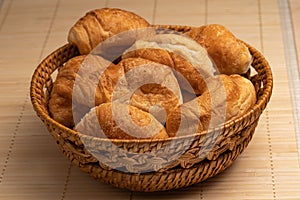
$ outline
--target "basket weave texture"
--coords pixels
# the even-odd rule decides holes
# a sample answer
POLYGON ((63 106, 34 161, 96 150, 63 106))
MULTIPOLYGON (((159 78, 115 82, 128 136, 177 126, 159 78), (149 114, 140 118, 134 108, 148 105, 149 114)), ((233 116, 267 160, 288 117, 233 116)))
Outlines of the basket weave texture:
MULTIPOLYGON (((222 127, 204 132, 198 133, 192 136, 178 137, 174 139, 158 140, 112 140, 101 138, 96 138, 78 133, 54 121, 49 114, 48 109, 48 99, 52 88, 55 72, 67 61, 73 57, 79 55, 77 48, 69 44, 63 46, 52 53, 39 64, 32 77, 30 92, 32 104, 34 109, 57 143, 65 156, 76 166, 96 179, 106 183, 112 184, 116 187, 128 189, 132 191, 139 191, 148 192, 170 190, 189 186, 198 183, 216 175, 224 170, 231 165, 247 146, 253 135, 260 116, 266 107, 270 99, 272 91, 273 83, 272 73, 269 64, 261 53, 249 45, 245 43, 253 57, 252 67, 256 70, 257 74, 249 78, 255 87, 257 95, 257 101, 253 108, 239 118, 228 122, 222 127), (147 162, 152 155, 153 158, 153 151, 162 155, 157 162, 147 162), (138 169, 145 173, 132 173, 132 169, 138 169), (146 155, 142 160, 140 156, 135 157, 135 155, 140 154, 146 155), (171 154, 179 157, 175 160, 170 157, 171 154), (163 163, 164 167, 157 166, 157 163, 163 163), (207 148, 211 143, 214 144, 213 148, 207 148), (116 158, 111 155, 118 155, 116 158), (182 153, 182 149, 187 149, 183 152, 182 153)), ((156 25, 157 28, 169 29, 183 33, 193 28, 189 26, 156 25)))

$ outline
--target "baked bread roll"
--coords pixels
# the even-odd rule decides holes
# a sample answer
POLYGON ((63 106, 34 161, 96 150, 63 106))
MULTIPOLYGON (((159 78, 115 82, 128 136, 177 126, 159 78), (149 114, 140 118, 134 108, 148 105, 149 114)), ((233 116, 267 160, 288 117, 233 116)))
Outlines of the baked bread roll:
POLYGON ((118 83, 122 85, 128 85, 124 80, 119 83, 120 78, 124 76, 124 71, 122 67, 114 64, 106 60, 101 57, 92 55, 87 55, 82 63, 76 63, 80 66, 80 70, 76 73, 76 80, 74 84, 73 100, 82 104, 85 104, 91 108, 102 103, 111 101, 112 97, 112 93, 116 84, 118 83))
MULTIPOLYGON (((68 127, 73 127, 75 123, 79 121, 90 109, 99 104, 111 101, 112 97, 112 93, 116 84, 124 74, 123 68, 117 66, 98 56, 87 55, 80 55, 69 60, 65 65, 61 67, 58 73, 51 92, 49 102, 49 111, 54 120, 68 127)), ((118 84, 127 84, 125 81, 118 84)))
POLYGON ((119 66, 124 69, 127 85, 116 86, 113 96, 114 95, 112 100, 121 103, 126 103, 130 102, 130 105, 134 106, 142 110, 150 113, 160 122, 164 124, 166 119, 166 115, 175 107, 182 103, 182 98, 180 88, 171 68, 167 66, 144 59, 140 58, 128 58, 120 61, 119 66), (127 95, 119 95, 119 92, 127 95))
POLYGON ((221 25, 217 24, 209 24, 211 25, 200 26, 202 27, 193 28, 185 34, 187 35, 196 41, 205 48, 206 48, 209 55, 211 57, 219 72, 220 73, 229 75, 234 74, 242 74, 246 73, 249 69, 252 61, 252 57, 246 45, 245 45, 234 36, 228 29, 221 25))
MULTIPOLYGON (((72 95, 74 82, 78 71, 80 67, 80 62, 81 64, 86 56, 78 56, 71 59, 62 67, 60 69, 58 73, 51 92, 48 107, 49 107, 49 111, 54 120, 68 127, 72 127, 74 124, 72 109, 72 95)), ((82 105, 77 107, 85 110, 89 109, 86 106, 82 105)))
POLYGON ((150 114, 130 105, 114 103, 104 103, 94 108, 75 126, 75 130, 87 135, 90 135, 96 137, 115 139, 132 139, 151 138, 155 139, 162 138, 168 138, 165 128, 150 114))
POLYGON ((152 37, 149 37, 145 39, 137 40, 134 45, 130 48, 123 54, 122 58, 134 58, 138 57, 142 58, 166 65, 174 69, 178 81, 181 88, 189 92, 197 95, 202 93, 206 89, 206 85, 205 80, 209 77, 213 76, 214 72, 213 66, 211 61, 205 49, 198 44, 193 40, 185 36, 176 34, 159 34, 152 37))
POLYGON ((229 76, 221 74, 208 80, 208 84, 209 88, 202 95, 187 103, 181 105, 177 107, 167 116, 166 129, 169 135, 173 137, 183 135, 193 134, 197 132, 201 132, 218 126, 229 120, 240 117, 256 103, 256 93, 253 84, 247 79, 237 74, 229 76))
POLYGON ((125 31, 141 28, 149 27, 149 23, 141 17, 131 12, 115 8, 105 8, 93 10, 89 12, 83 17, 78 20, 70 30, 68 36, 68 42, 77 46, 81 54, 88 54, 101 42, 107 39, 112 36, 125 31))

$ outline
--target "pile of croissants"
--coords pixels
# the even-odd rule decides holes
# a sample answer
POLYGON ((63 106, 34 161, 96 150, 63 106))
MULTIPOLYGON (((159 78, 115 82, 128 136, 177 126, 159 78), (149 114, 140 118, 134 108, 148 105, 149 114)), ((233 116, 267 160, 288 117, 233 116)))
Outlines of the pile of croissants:
POLYGON ((90 11, 76 22, 71 28, 68 35, 68 42, 78 48, 80 55, 72 58, 59 68, 49 99, 48 106, 51 117, 59 123, 84 134, 96 137, 115 139, 161 139, 193 134, 217 127, 230 120, 240 117, 256 103, 256 94, 253 84, 246 78, 241 76, 249 71, 252 61, 252 57, 246 45, 239 40, 224 26, 216 24, 210 24, 192 28, 185 33, 155 28, 144 19, 133 12, 114 8, 103 8, 90 11))

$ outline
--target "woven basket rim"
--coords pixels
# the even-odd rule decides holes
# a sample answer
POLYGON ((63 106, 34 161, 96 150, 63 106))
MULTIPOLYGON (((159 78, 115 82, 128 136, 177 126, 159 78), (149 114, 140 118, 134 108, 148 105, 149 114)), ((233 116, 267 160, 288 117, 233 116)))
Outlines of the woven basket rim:
MULTIPOLYGON (((30 87, 30 94, 31 100, 33 107, 39 116, 50 123, 55 125, 65 131, 71 134, 76 135, 80 137, 90 138, 97 141, 109 142, 118 143, 145 143, 166 142, 175 140, 190 139, 195 137, 212 133, 217 131, 221 131, 225 129, 229 128, 235 124, 240 122, 249 117, 258 111, 261 112, 264 110, 271 96, 273 87, 273 78, 270 66, 263 55, 256 49, 247 43, 242 41, 246 46, 265 60, 264 64, 266 75, 266 83, 264 87, 263 93, 253 107, 244 114, 238 118, 234 119, 228 121, 216 128, 193 134, 163 139, 115 139, 103 138, 95 137, 83 134, 79 132, 69 128, 61 124, 56 121, 48 114, 43 110, 42 106, 39 101, 35 94, 34 89, 35 87, 39 87, 36 79, 39 75, 39 71, 48 60, 52 58, 55 54, 61 50, 72 47, 72 45, 67 43, 57 49, 51 53, 45 58, 40 63, 35 70, 32 76, 30 87)), ((193 28, 192 26, 172 25, 154 25, 154 27, 159 28, 186 30, 193 28)))

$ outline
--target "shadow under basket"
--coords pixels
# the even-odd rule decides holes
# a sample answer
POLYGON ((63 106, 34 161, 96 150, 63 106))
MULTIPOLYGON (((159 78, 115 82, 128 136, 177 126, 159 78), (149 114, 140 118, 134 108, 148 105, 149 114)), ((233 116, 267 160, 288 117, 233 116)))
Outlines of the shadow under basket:
MULTIPOLYGON (((43 122, 59 146, 63 153, 73 164, 94 178, 103 182, 111 184, 119 188, 124 188, 134 191, 140 191, 147 192, 171 190, 189 186, 198 183, 216 175, 230 166, 247 146, 253 135, 260 116, 266 107, 270 99, 272 91, 273 83, 272 73, 269 64, 261 53, 246 43, 253 57, 252 68, 256 70, 256 74, 249 78, 255 87, 257 95, 257 101, 253 108, 239 118, 225 123, 222 127, 188 136, 177 137, 173 139, 166 139, 152 140, 148 139, 138 140, 110 140, 106 138, 97 138, 81 134, 58 123, 50 117, 48 110, 48 100, 53 84, 53 78, 58 69, 67 61, 73 57, 79 55, 77 47, 67 44, 53 52, 39 64, 32 77, 30 92, 33 106, 37 114, 43 122)), ((180 26, 158 25, 157 28, 164 28, 184 33, 192 28, 188 26, 180 26)))

